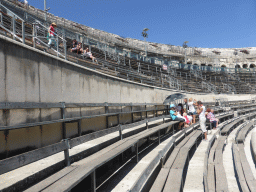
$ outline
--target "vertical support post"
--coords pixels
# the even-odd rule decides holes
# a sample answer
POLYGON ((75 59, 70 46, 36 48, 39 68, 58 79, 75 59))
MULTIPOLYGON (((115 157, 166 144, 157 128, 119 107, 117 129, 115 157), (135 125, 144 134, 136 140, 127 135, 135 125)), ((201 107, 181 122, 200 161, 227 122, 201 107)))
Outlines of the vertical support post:
POLYGON ((133 107, 131 102, 131 112, 132 124, 134 122, 133 111, 133 107))
POLYGON ((119 126, 120 122, 120 114, 118 114, 117 117, 117 123, 119 126))
POLYGON ((79 121, 78 119, 78 136, 81 136, 82 135, 81 126, 81 120, 82 122, 81 118, 79 121))
POLYGON ((15 16, 13 16, 12 20, 13 34, 13 38, 15 41, 16 29, 16 25, 15 16))
POLYGON ((147 130, 149 126, 148 125, 148 120, 146 120, 146 128, 147 130))
POLYGON ((22 21, 22 41, 24 45, 25 43, 25 28, 24 21, 22 21))
POLYGON ((66 145, 66 149, 64 150, 65 164, 66 166, 70 166, 69 150, 70 148, 69 139, 65 139, 62 141, 64 141, 66 145))
MULTIPOLYGON (((62 131, 63 139, 66 139, 67 138, 66 133, 66 123, 64 122, 62 122, 62 131)), ((62 120, 63 119, 65 119, 65 102, 60 102, 62 106, 61 109, 62 120)))
POLYGON ((136 144, 136 160, 137 164, 139 160, 138 153, 139 153, 138 146, 138 141, 136 144))
MULTIPOLYGON (((105 108, 105 113, 107 114, 109 110, 108 109, 108 103, 106 103, 105 108)), ((108 128, 108 116, 106 116, 106 128, 108 128)))
POLYGON ((123 125, 119 124, 119 132, 120 140, 123 140, 122 130, 122 126, 123 125))
POLYGON ((158 142, 160 145, 160 130, 158 130, 158 142))
POLYGON ((65 60, 67 60, 67 51, 66 40, 64 38, 63 42, 64 50, 65 60))
POLYGON ((56 34, 57 42, 57 57, 59 57, 59 39, 57 35, 56 34))
POLYGON ((32 39, 33 37, 33 47, 35 47, 35 24, 33 24, 32 39))
POLYGON ((91 190, 92 192, 96 192, 96 171, 94 170, 91 174, 91 190))

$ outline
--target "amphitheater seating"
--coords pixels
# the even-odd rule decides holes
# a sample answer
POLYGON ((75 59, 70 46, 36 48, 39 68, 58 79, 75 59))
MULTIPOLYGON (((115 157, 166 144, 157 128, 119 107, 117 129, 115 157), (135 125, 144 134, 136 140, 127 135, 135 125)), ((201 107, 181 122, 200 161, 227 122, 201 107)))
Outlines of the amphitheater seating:
POLYGON ((254 177, 251 169, 245 154, 244 143, 246 137, 248 133, 254 126, 254 121, 251 121, 248 123, 239 130, 236 137, 236 144, 232 143, 234 144, 232 145, 234 157, 235 167, 238 178, 242 191, 256 191, 256 181, 254 177))
POLYGON ((198 131, 194 131, 191 133, 186 137, 175 147, 170 156, 167 160, 164 166, 161 170, 150 191, 180 191, 183 181, 183 174, 185 166, 189 157, 188 155, 190 150, 196 143, 198 138, 201 136, 202 133, 199 129, 198 131))
MULTIPOLYGON (((159 173, 150 191, 162 191, 160 190, 167 191, 181 191, 183 187, 183 173, 185 165, 187 159, 187 155, 189 151, 194 144, 196 144, 195 140, 200 134, 201 136, 201 131, 197 131, 199 132, 193 132, 179 143, 174 149, 171 154, 164 166, 159 173), (180 149, 184 147, 182 150, 180 149)), ((233 114, 222 114, 217 117, 218 118, 223 121, 225 119, 229 117, 232 117, 233 114)), ((219 151, 218 153, 219 159, 221 158, 220 153, 219 151)), ((220 169, 219 174, 223 171, 220 169)))
MULTIPOLYGON (((161 87, 170 88, 169 80, 165 77, 171 76, 179 80, 181 85, 179 89, 188 91, 193 92, 203 92, 207 93, 212 91, 202 88, 201 83, 203 82, 215 84, 218 88, 217 93, 230 93, 230 91, 223 88, 223 83, 227 84, 231 84, 235 86, 238 93, 252 93, 249 83, 238 82, 230 77, 225 73, 213 72, 202 72, 202 78, 196 76, 190 73, 190 68, 185 68, 176 69, 176 74, 171 74, 166 71, 161 69, 161 66, 156 64, 150 63, 116 54, 112 55, 101 50, 92 45, 87 44, 86 46, 90 46, 93 54, 99 62, 98 64, 94 63, 87 59, 84 60, 81 56, 68 52, 67 59, 71 61, 79 64, 99 71, 107 74, 130 80, 137 82, 151 85, 161 87)), ((25 27, 27 34, 32 35, 32 23, 27 23, 25 27)), ((26 36, 26 44, 32 46, 33 44, 31 36, 26 36)), ((24 16, 23 11, 14 8, 10 6, 8 7, 15 11, 22 17, 24 16)), ((36 44, 36 48, 42 50, 46 50, 42 45, 36 44)), ((5 24, 7 26, 11 26, 10 17, 8 22, 7 20, 5 24)), ((72 39, 66 38, 68 45, 72 39)), ((50 50, 49 53, 56 55, 56 53, 50 50)), ((33 16, 40 21, 43 18, 37 18, 37 16, 33 16)), ((170 87, 176 89, 178 87, 170 87)), ((21 26, 19 30, 21 32, 21 26)), ((97 42, 94 43, 96 46, 97 42)), ((8 17, 7 15, 4 16, 8 17)))
POLYGON ((250 130, 254 127, 254 122, 252 121, 243 127, 242 128, 238 133, 237 137, 236 138, 236 142, 239 143, 244 143, 244 141, 246 137, 246 136, 250 130))
POLYGON ((249 164, 246 157, 244 149, 244 144, 233 144, 232 149, 233 147, 234 161, 235 167, 237 176, 238 176, 239 183, 242 190, 243 191, 256 191, 256 181, 253 175, 249 164))
POLYGON ((244 119, 242 118, 240 118, 233 121, 233 122, 225 126, 221 131, 221 135, 228 135, 234 127, 235 127, 244 122, 244 119))
POLYGON ((137 150, 136 154, 138 154, 138 144, 139 140, 140 140, 158 132, 160 137, 160 131, 167 128, 172 125, 178 122, 175 122, 172 121, 158 126, 151 129, 148 129, 138 134, 122 140, 115 143, 101 150, 94 154, 89 157, 72 164, 72 165, 63 169, 57 173, 51 176, 25 191, 39 191, 43 189, 46 191, 66 191, 70 190, 75 186, 82 180, 91 174, 95 174, 95 170, 102 165, 120 154, 132 146, 136 145, 137 150))
MULTIPOLYGON (((231 119, 224 127, 221 127, 220 134, 217 140, 215 135, 209 143, 208 148, 205 155, 205 160, 204 183, 205 191, 228 191, 228 184, 226 175, 225 170, 223 164, 223 159, 222 154, 225 142, 227 139, 228 135, 233 128, 243 123, 240 127, 237 133, 237 139, 240 141, 244 141, 246 135, 251 127, 252 128, 253 124, 252 122, 248 123, 243 121, 255 117, 256 113, 246 114, 244 117, 231 119), (224 134, 226 136, 220 136, 224 134)), ((234 159, 237 173, 239 172, 243 172, 241 165, 241 163, 238 164, 236 159, 234 159)), ((246 183, 243 175, 238 177, 242 182, 240 183, 243 188, 246 188, 246 183)), ((235 153, 234 148, 234 142, 232 146, 233 150, 233 153, 235 153)), ((244 155, 244 159, 246 159, 245 154, 244 155)), ((234 157, 238 155, 234 154, 234 157)))

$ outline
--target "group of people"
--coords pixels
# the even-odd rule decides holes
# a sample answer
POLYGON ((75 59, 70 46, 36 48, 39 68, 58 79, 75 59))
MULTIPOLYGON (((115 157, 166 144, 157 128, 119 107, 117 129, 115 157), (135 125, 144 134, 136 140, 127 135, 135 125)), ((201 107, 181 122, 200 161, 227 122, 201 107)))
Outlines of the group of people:
MULTIPOLYGON (((75 39, 72 42, 72 46, 70 51, 72 52, 76 52, 77 54, 81 54, 87 58, 89 58, 93 61, 97 62, 96 58, 95 58, 89 50, 89 48, 87 48, 84 50, 82 46, 82 43, 78 43, 75 39)), ((56 36, 55 29, 58 26, 53 22, 48 29, 48 39, 49 37, 48 47, 51 48, 53 44, 56 46, 56 42, 55 37, 56 36)))
POLYGON ((72 46, 70 51, 72 52, 76 52, 77 54, 81 54, 87 58, 89 58, 93 61, 97 62, 96 58, 95 58, 89 50, 89 48, 83 49, 82 44, 83 43, 79 43, 74 39, 72 42, 72 46))
POLYGON ((188 103, 187 99, 184 99, 184 104, 183 106, 180 102, 177 107, 173 104, 170 105, 170 115, 172 119, 172 120, 180 122, 178 128, 179 130, 183 127, 188 127, 193 124, 196 123, 196 115, 199 115, 199 121, 200 127, 204 134, 205 140, 206 142, 207 140, 206 120, 209 119, 210 123, 212 123, 213 127, 214 130, 218 127, 218 123, 219 119, 215 118, 214 111, 213 109, 207 108, 207 110, 201 101, 197 101, 194 99, 190 98, 188 103))

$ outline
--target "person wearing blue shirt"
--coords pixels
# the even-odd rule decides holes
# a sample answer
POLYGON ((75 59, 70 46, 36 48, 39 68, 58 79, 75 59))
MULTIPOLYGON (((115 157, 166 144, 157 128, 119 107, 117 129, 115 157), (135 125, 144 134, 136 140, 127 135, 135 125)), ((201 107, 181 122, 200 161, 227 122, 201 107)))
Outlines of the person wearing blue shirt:
POLYGON ((175 105, 173 104, 170 105, 171 110, 170 111, 170 115, 173 121, 180 121, 178 129, 181 129, 181 126, 184 125, 185 119, 178 117, 177 116, 177 112, 175 110, 175 105))

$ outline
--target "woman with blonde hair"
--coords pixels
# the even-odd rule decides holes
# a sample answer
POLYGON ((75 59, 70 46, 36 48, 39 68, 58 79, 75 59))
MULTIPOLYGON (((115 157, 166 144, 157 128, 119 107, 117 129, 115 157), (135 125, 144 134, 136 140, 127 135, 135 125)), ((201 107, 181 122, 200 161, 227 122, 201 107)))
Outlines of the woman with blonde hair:
MULTIPOLYGON (((196 103, 194 103, 192 98, 189 98, 188 106, 189 110, 188 112, 190 112, 188 114, 192 116, 193 116, 193 123, 191 121, 191 124, 193 124, 195 123, 196 115, 196 111, 194 105, 196 105, 196 103)), ((194 101, 196 102, 195 98, 194 101)))

